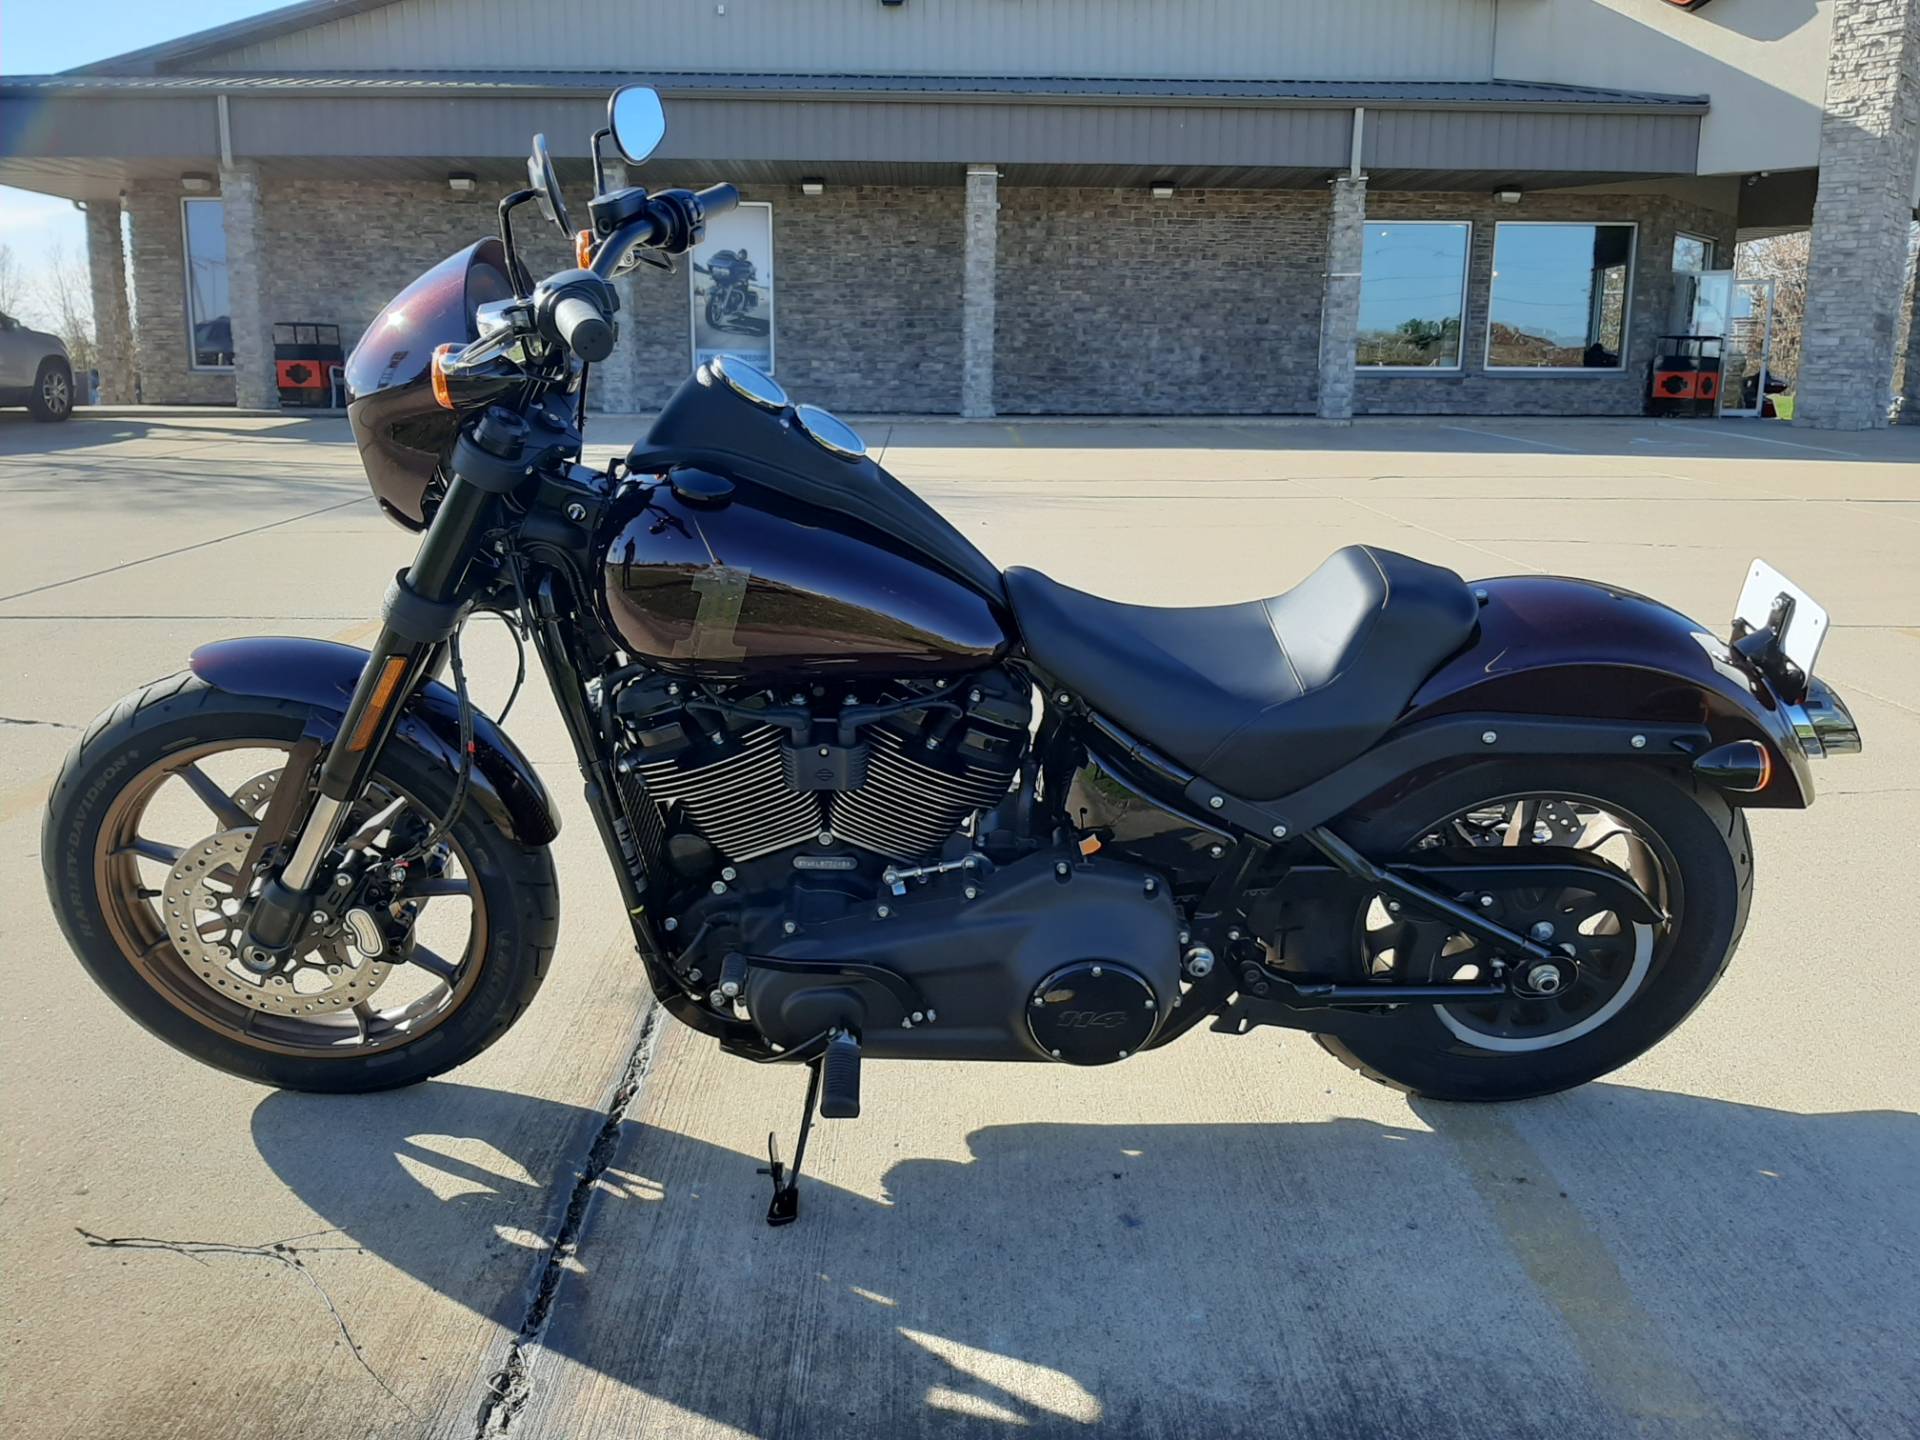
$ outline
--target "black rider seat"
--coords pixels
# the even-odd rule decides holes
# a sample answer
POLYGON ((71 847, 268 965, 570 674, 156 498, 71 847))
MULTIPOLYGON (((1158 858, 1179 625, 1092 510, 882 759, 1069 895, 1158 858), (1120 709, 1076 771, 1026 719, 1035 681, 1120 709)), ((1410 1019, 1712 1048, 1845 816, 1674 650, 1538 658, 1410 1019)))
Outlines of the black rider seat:
POLYGON ((1109 601, 1059 584, 1034 569, 1007 570, 1005 585, 1029 653, 1042 672, 1136 738, 1242 799, 1272 801, 1359 756, 1393 725, 1422 681, 1469 638, 1476 624, 1477 602, 1456 573, 1390 551, 1352 545, 1335 553, 1299 585, 1270 599, 1207 607, 1156 608, 1109 601))

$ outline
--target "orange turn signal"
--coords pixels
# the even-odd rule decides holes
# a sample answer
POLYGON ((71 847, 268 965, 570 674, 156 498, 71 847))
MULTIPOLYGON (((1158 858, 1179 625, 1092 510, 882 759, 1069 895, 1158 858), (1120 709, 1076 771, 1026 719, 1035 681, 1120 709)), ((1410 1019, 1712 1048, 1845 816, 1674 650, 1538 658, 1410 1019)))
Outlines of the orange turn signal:
POLYGON ((365 751, 370 745, 384 714, 389 707, 407 667, 405 656, 394 655, 387 657, 377 678, 367 706, 349 739, 348 750, 354 753, 365 751))
POLYGON ((459 347, 451 342, 437 346, 433 353, 431 364, 431 381, 434 398, 441 407, 452 411, 455 407, 450 392, 446 366, 452 355, 459 347))
POLYGON ((578 267, 587 268, 592 264, 593 234, 592 229, 580 229, 574 238, 575 256, 578 267))

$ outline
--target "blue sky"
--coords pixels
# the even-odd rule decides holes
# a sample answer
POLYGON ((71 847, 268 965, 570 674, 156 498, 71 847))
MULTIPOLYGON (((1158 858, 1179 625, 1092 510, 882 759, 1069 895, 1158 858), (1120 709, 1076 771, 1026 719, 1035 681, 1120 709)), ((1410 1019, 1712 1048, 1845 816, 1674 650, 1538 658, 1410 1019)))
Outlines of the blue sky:
MULTIPOLYGON (((79 6, 33 0, 0 0, 0 74, 49 74, 280 7, 260 0, 196 0, 191 6, 155 3, 151 0, 88 0, 79 6)), ((84 253, 84 220, 65 199, 0 187, 0 243, 9 246, 24 269, 37 272, 54 246, 63 244, 70 252, 84 253)))

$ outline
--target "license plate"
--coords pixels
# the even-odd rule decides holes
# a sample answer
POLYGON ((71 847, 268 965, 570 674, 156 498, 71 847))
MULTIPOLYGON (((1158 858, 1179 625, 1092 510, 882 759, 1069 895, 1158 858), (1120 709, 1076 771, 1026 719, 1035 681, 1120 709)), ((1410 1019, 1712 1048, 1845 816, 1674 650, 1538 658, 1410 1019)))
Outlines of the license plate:
POLYGON ((1775 649, 1809 678, 1813 674, 1815 662, 1830 625, 1827 612, 1809 595, 1760 558, 1753 561, 1736 608, 1735 620, 1755 632, 1771 624, 1782 596, 1793 602, 1782 633, 1776 639, 1775 649))

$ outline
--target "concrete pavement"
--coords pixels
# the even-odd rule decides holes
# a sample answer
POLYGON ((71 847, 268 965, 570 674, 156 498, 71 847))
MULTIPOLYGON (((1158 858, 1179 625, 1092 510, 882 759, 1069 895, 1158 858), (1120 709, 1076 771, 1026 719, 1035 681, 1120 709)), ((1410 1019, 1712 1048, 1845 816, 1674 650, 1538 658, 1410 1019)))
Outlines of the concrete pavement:
MULTIPOLYGON (((554 713, 535 692, 510 722, 568 812, 557 852, 565 904, 561 950, 541 999, 500 1046, 440 1083, 360 1100, 273 1094, 200 1068, 143 1034, 87 982, 45 911, 37 855, 39 803, 60 757, 95 711, 215 636, 270 630, 359 637, 410 543, 374 512, 341 421, 129 410, 44 428, 0 412, 0 933, 14 983, 0 990, 6 1164, 0 1290, 7 1327, 0 1432, 39 1436, 524 1436, 1137 1435, 1783 1436, 1907 1432, 1920 1412, 1920 1129, 1910 856, 1920 805, 1920 432, 1818 437, 1782 426, 1520 421, 1364 425, 872 422, 861 427, 888 464, 1003 564, 1038 564, 1069 583, 1151 603, 1209 603, 1282 588, 1340 544, 1366 539, 1481 575, 1537 569, 1591 575, 1651 593, 1722 629, 1748 559, 1762 553, 1828 605, 1836 623, 1820 667, 1854 705, 1869 751, 1822 765, 1814 811, 1756 816, 1757 898, 1741 956, 1709 1002, 1659 1050, 1608 1080, 1561 1098, 1492 1110, 1426 1105, 1366 1083, 1293 1034, 1198 1035, 1115 1069, 871 1065, 865 1119, 817 1128, 799 1226, 767 1231, 758 1162, 768 1129, 791 1139, 800 1081, 721 1058, 679 1026, 652 1024, 554 713), (218 1253, 90 1248, 75 1232, 226 1244, 218 1253)), ((501 699, 508 656, 489 627, 474 638, 482 703, 501 699)), ((594 429, 601 452, 639 428, 617 417, 594 429)))

